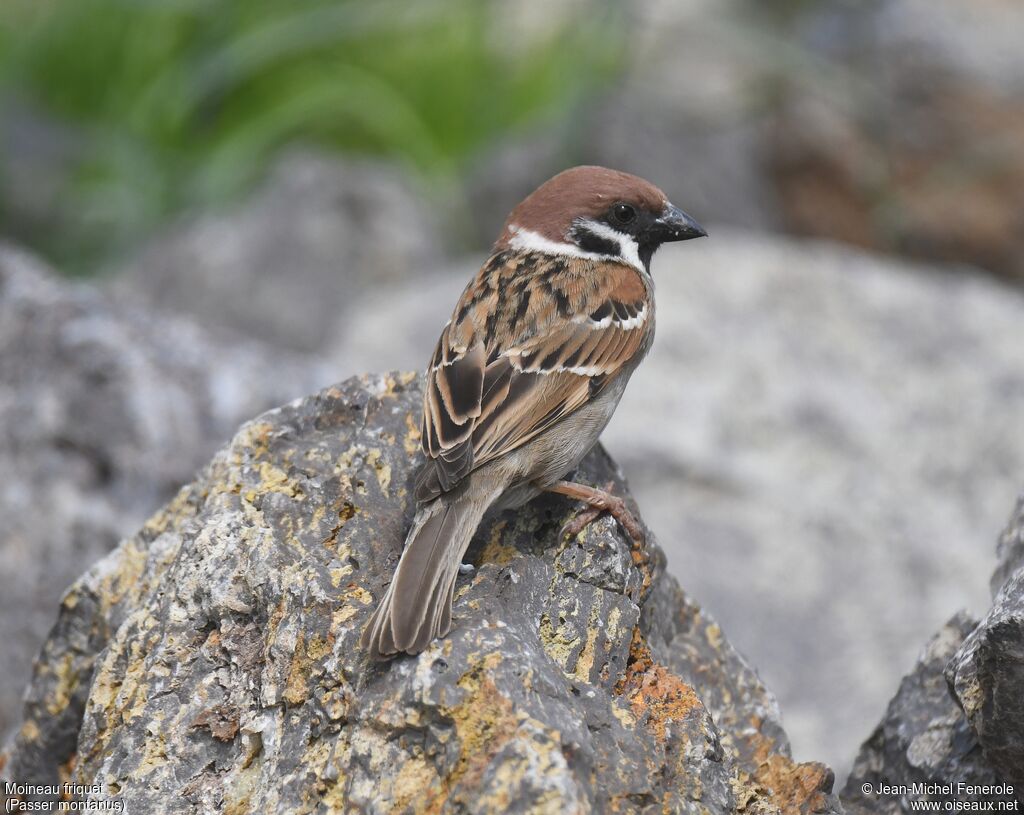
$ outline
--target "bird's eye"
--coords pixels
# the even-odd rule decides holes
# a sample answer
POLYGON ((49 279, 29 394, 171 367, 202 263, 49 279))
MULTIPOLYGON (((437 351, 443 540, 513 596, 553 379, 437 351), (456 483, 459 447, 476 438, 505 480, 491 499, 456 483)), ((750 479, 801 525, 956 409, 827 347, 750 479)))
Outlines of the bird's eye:
POLYGON ((632 223, 636 220, 637 214, 636 209, 630 205, 625 203, 620 202, 613 205, 611 211, 612 218, 621 225, 628 225, 632 223))

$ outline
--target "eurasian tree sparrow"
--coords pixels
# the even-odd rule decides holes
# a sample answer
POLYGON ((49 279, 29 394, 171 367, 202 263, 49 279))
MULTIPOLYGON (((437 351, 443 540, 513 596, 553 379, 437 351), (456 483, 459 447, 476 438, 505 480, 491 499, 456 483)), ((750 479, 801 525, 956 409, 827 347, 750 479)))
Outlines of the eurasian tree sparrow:
POLYGON ((564 171, 538 188, 512 211, 488 260, 465 289, 441 335, 426 373, 421 442, 427 459, 416 480, 417 511, 390 586, 363 633, 363 644, 375 658, 422 651, 433 638, 449 633, 456 578, 462 558, 486 510, 518 507, 546 490, 584 501, 591 509, 562 532, 576 532, 602 511, 609 511, 637 543, 643 532, 620 498, 594 487, 562 480, 589 451, 614 412, 628 380, 653 343, 655 320, 650 260, 661 243, 705 236, 704 228, 669 202, 662 191, 638 177, 601 167, 585 166, 564 171))

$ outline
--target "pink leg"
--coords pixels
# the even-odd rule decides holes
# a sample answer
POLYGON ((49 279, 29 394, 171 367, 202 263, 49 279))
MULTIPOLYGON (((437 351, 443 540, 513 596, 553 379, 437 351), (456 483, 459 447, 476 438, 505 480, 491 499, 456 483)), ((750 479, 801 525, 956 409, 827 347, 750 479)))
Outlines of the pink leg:
POLYGON ((560 537, 574 536, 606 511, 620 524, 636 546, 642 545, 646 537, 640 525, 629 511, 624 501, 608 491, 614 486, 610 482, 605 490, 573 482, 562 480, 546 488, 547 491, 558 493, 583 502, 590 507, 565 524, 560 533, 560 537))

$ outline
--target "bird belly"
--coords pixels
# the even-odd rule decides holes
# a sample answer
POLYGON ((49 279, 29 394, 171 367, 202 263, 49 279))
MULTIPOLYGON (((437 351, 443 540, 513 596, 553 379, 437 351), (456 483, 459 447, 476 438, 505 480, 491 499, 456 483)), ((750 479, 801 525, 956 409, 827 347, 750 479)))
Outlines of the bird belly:
POLYGON ((533 440, 503 457, 494 465, 508 468, 510 486, 493 506, 499 510, 520 506, 535 497, 575 468, 595 444, 613 414, 628 381, 630 375, 624 372, 606 387, 598 398, 577 410, 533 440))

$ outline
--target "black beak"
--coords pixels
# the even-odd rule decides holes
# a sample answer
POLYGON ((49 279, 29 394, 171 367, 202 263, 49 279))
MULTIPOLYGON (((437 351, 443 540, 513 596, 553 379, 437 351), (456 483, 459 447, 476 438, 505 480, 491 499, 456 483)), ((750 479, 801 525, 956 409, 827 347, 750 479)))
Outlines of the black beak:
POLYGON ((680 241, 707 236, 706 230, 690 216, 680 209, 669 203, 658 218, 652 223, 649 231, 652 239, 656 243, 680 241))

